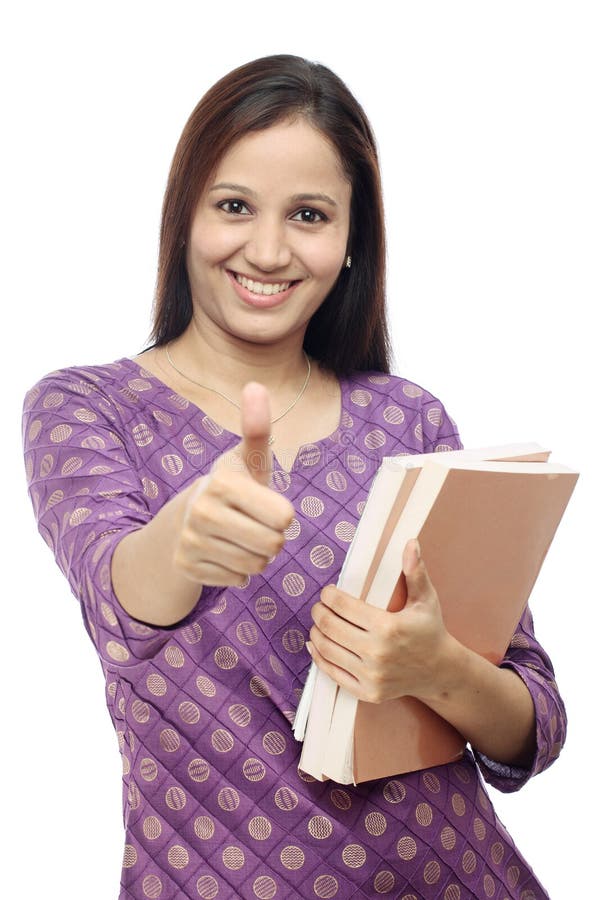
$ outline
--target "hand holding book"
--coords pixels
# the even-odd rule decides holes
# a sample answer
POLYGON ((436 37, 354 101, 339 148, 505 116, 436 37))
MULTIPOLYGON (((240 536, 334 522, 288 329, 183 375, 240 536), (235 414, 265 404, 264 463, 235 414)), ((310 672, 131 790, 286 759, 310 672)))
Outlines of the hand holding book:
POLYGON ((498 668, 454 639, 445 627, 437 591, 431 581, 417 540, 410 540, 404 549, 402 565, 406 586, 406 602, 402 609, 394 612, 370 606, 330 585, 321 592, 321 601, 314 606, 312 612, 315 624, 311 630, 311 656, 319 669, 359 700, 378 703, 410 695, 426 704, 454 726, 475 746, 491 758, 507 764, 527 766, 535 748, 534 711, 530 695, 522 680, 512 671, 498 668))
POLYGON ((319 668, 327 673, 334 681, 360 700, 377 703, 405 695, 415 696, 426 702, 427 697, 438 693, 436 687, 442 659, 450 637, 445 627, 437 593, 420 558, 420 549, 417 541, 410 541, 404 550, 403 569, 407 587, 406 601, 402 610, 396 611, 369 605, 329 584, 321 593, 321 600, 311 609, 314 625, 310 632, 312 657, 319 668))

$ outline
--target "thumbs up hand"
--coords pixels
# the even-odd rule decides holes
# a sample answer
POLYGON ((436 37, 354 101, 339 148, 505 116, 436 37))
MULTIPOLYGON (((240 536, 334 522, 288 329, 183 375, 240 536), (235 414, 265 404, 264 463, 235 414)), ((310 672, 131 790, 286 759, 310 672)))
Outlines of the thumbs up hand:
POLYGON ((259 484, 268 485, 272 467, 272 456, 269 444, 270 432, 270 409, 267 389, 257 383, 249 383, 244 388, 242 394, 242 442, 238 447, 238 451, 248 472, 259 484))
POLYGON ((249 383, 243 388, 241 409, 242 441, 233 450, 224 454, 215 462, 209 475, 201 478, 190 489, 174 559, 176 568, 198 585, 243 585, 248 575, 260 573, 282 548, 285 542, 284 532, 293 519, 294 509, 290 502, 268 486, 272 467, 272 457, 269 445, 270 429, 270 409, 267 389, 257 383, 249 383))

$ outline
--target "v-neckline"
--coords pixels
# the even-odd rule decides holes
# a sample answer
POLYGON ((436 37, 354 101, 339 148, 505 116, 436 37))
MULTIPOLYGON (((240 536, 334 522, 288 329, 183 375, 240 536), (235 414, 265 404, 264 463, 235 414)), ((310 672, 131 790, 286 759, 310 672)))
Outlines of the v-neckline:
MULTIPOLYGON (((338 448, 342 449, 348 441, 340 440, 341 434, 351 428, 352 419, 347 410, 348 392, 350 388, 348 376, 337 376, 340 388, 340 409, 338 422, 333 432, 326 436, 317 440, 304 443, 299 446, 289 470, 283 466, 277 456, 276 451, 272 449, 273 468, 289 476, 297 469, 303 451, 312 447, 320 448, 324 445, 329 445, 330 449, 338 448)), ((148 369, 144 367, 142 363, 130 357, 122 357, 117 363, 126 363, 134 367, 138 375, 145 378, 151 378, 156 389, 164 391, 177 396, 186 401, 203 419, 207 419, 215 424, 220 431, 213 436, 220 438, 223 443, 223 453, 230 449, 242 440, 241 435, 231 431, 217 422, 196 403, 181 394, 148 369)))

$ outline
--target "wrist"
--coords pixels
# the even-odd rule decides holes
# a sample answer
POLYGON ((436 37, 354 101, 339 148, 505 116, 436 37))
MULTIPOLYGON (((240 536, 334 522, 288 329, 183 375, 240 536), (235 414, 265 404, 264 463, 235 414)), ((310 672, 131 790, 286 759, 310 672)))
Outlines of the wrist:
POLYGON ((438 650, 432 661, 431 668, 432 675, 427 687, 420 692, 417 698, 428 705, 433 706, 446 702, 458 693, 468 679, 469 659, 470 651, 449 633, 445 631, 439 643, 438 650))

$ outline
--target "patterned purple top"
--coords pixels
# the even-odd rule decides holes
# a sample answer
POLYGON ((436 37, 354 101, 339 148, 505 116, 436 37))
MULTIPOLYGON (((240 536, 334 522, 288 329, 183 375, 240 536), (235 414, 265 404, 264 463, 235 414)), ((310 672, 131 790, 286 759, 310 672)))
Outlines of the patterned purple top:
POLYGON ((348 898, 388 896, 405 900, 487 898, 531 900, 548 896, 496 816, 481 777, 502 791, 514 791, 557 758, 565 736, 566 720, 548 657, 536 641, 529 611, 522 619, 504 662, 518 673, 532 692, 537 716, 537 755, 531 771, 509 769, 468 751, 459 763, 351 787, 316 781, 297 770, 300 746, 293 738, 290 726, 311 658, 304 646, 311 624, 310 610, 324 584, 335 583, 381 456, 460 448, 456 427, 437 398, 405 379, 373 372, 342 378, 342 413, 338 429, 326 439, 302 447, 289 474, 274 461, 272 487, 286 495, 297 510, 283 550, 262 574, 250 577, 242 588, 207 587, 190 615, 169 628, 151 627, 126 615, 111 587, 110 556, 123 535, 146 524, 168 499, 208 469, 215 458, 240 440, 129 358, 107 365, 65 369, 46 376, 26 396, 24 415, 26 471, 39 528, 81 604, 84 623, 96 647, 106 678, 106 696, 123 760, 124 853, 120 900, 195 898, 348 898))

